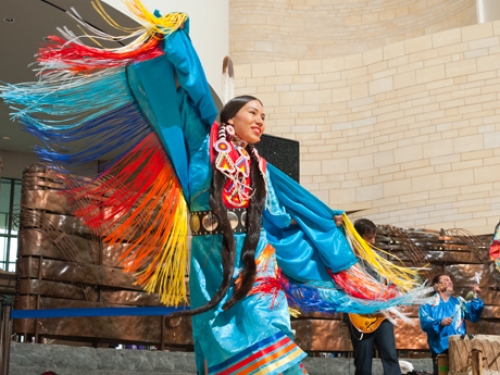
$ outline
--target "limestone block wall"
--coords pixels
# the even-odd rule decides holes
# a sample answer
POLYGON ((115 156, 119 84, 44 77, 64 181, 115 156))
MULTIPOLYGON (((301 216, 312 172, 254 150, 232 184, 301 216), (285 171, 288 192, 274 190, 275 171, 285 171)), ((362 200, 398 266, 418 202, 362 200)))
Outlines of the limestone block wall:
POLYGON ((477 23, 476 0, 273 0, 230 0, 230 55, 235 63, 249 63, 315 59, 323 59, 366 51, 400 41, 477 23))
POLYGON ((443 228, 465 228, 476 234, 490 234, 500 215, 500 20, 441 32, 342 57, 326 59, 235 65, 237 94, 249 93, 260 97, 268 114, 267 131, 272 134, 299 140, 301 144, 301 183, 332 207, 350 211, 363 210, 354 216, 367 216, 381 224, 438 229, 443 228))

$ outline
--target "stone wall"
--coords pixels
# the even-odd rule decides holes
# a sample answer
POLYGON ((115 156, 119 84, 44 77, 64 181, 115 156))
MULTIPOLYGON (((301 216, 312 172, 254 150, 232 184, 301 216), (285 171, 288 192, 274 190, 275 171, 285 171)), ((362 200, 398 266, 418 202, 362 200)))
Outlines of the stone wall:
POLYGON ((230 0, 230 55, 235 63, 243 63, 270 62, 327 58, 367 51, 400 41, 476 23, 476 0, 359 0, 355 1, 311 0, 281 0, 277 1, 255 0, 230 0))
POLYGON ((297 140, 301 143, 301 183, 332 207, 348 210, 364 210, 357 215, 368 216, 380 224, 437 229, 444 228, 465 228, 476 234, 491 233, 498 220, 500 204, 500 53, 500 21, 458 28, 396 43, 364 52, 338 58, 235 65, 237 94, 254 94, 262 100, 268 114, 267 133, 297 140))
MULTIPOLYGON (((97 349, 86 347, 78 347, 58 345, 24 344, 13 341, 11 351, 9 375, 39 375, 45 371, 53 371, 60 375, 181 375, 196 374, 196 369, 193 352, 169 352, 138 350, 97 349)), ((352 359, 342 358, 305 358, 304 363, 311 375, 347 375, 355 373, 352 359)), ((432 364, 430 359, 404 359, 411 362, 416 370, 432 371, 432 364)), ((379 359, 374 359, 373 375, 383 375, 383 370, 379 359)))

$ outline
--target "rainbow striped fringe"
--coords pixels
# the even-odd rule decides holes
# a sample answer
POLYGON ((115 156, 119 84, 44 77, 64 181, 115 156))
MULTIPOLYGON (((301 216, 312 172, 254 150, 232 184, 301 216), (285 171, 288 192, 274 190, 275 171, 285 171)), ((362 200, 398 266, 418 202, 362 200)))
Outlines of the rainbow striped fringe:
POLYGON ((119 37, 108 35, 88 24, 74 11, 69 15, 89 31, 86 35, 77 36, 67 29, 59 29, 64 38, 49 35, 47 44, 40 49, 38 55, 37 82, 0 86, 0 96, 13 110, 12 118, 18 120, 26 131, 42 141, 35 151, 41 160, 53 164, 68 188, 63 192, 74 205, 75 215, 82 219, 106 243, 122 253, 120 260, 126 271, 136 274, 137 284, 143 286, 147 292, 159 292, 162 303, 175 306, 188 301, 185 280, 187 274, 188 210, 180 185, 167 155, 154 131, 139 110, 128 88, 125 67, 130 64, 155 58, 163 54, 162 41, 188 21, 186 14, 176 13, 160 16, 149 13, 139 0, 128 0, 129 7, 143 25, 135 30, 120 28, 105 12, 98 0, 94 6, 112 26, 129 34, 119 37), (102 41, 122 43, 119 48, 102 48, 102 41), (95 176, 97 161, 108 160, 99 164, 100 171, 95 176), (85 39, 97 45, 92 47, 84 44, 85 39))

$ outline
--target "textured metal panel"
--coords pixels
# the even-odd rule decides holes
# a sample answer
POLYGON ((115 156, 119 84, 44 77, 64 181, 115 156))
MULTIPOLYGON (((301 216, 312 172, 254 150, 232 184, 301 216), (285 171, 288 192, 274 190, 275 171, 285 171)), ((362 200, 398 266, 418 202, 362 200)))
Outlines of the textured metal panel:
POLYGON ((16 283, 17 278, 15 274, 6 272, 0 271, 0 294, 13 295, 16 293, 16 283))
POLYGON ((147 292, 143 292, 120 290, 116 291, 106 290, 102 290, 101 295, 101 301, 105 303, 110 303, 127 305, 142 306, 161 306, 158 294, 148 294, 147 292))
POLYGON ((396 349, 401 350, 428 350, 427 337, 425 333, 421 330, 418 317, 416 317, 412 319, 411 318, 412 324, 406 323, 399 323, 399 325, 394 327, 394 330, 396 342, 396 349))
POLYGON ((352 350, 348 328, 341 320, 302 319, 298 320, 292 321, 292 329, 296 331, 294 336, 296 344, 306 351, 347 351, 352 350))
POLYGON ((23 195, 22 204, 25 209, 40 210, 46 211, 59 214, 63 214, 67 215, 72 213, 72 210, 69 208, 66 197, 62 195, 60 191, 54 190, 24 190, 23 195))
MULTIPOLYGON (((80 264, 55 260, 43 259, 41 262, 41 279, 48 280, 75 283, 82 283, 86 284, 140 290, 141 288, 133 285, 134 281, 132 276, 124 273, 121 269, 103 266, 84 264, 80 264)), ((29 257, 21 259, 18 266, 21 278, 38 278, 39 268, 39 259, 29 257)))
MULTIPOLYGON (((425 262, 434 263, 438 263, 461 264, 465 263, 474 264, 482 264, 481 260, 472 252, 468 251, 437 251, 432 250, 426 251, 425 258, 425 262)), ((390 252, 399 258, 403 261, 408 261, 409 259, 408 255, 404 251, 394 250, 390 252)))
POLYGON ((480 288, 500 288, 500 281, 497 277, 498 272, 496 271, 490 272, 490 269, 488 265, 480 264, 462 264, 458 265, 444 266, 445 272, 453 275, 453 283, 457 286, 469 286, 471 287, 477 283, 475 277, 476 273, 480 275, 480 288))
POLYGON ((26 210, 22 209, 20 217, 20 222, 21 228, 42 228, 46 230, 56 230, 71 234, 82 236, 82 237, 91 236, 92 234, 89 228, 77 218, 73 216, 56 214, 33 210, 26 210))
MULTIPOLYGON (((349 331, 347 326, 341 321, 313 319, 305 319, 292 321, 292 327, 295 331, 295 341, 303 350, 310 351, 347 351, 352 350, 349 331)), ((419 324, 418 318, 412 319, 414 324, 401 324, 395 327, 396 348, 403 350, 424 350, 428 349, 426 336, 422 331, 419 324)))
MULTIPOLYGON (((500 316, 500 305, 496 304, 498 305, 486 305, 481 316, 481 319, 496 319, 498 325, 498 320, 500 316)), ((499 300, 497 303, 500 302, 499 300)))
MULTIPOLYGON (((485 305, 496 305, 496 306, 500 305, 500 292, 499 290, 487 289, 482 289, 481 298, 484 301, 485 305)), ((471 287, 465 288, 460 288, 454 287, 454 291, 455 291, 454 295, 459 295, 463 297, 465 299, 471 290, 471 287)), ((500 323, 500 318, 499 320, 499 325, 500 323)))
POLYGON ((52 173, 53 169, 48 164, 44 163, 35 163, 30 166, 24 170, 23 177, 23 187, 28 190, 35 189, 39 189, 43 190, 52 189, 56 191, 60 190, 64 188, 63 181, 58 177, 57 173, 52 173))
POLYGON ((37 256, 42 256, 47 258, 94 264, 98 264, 100 255, 100 242, 62 232, 50 231, 43 231, 39 229, 34 229, 26 228, 19 232, 19 256, 26 256, 30 255, 37 256))
POLYGON ((85 285, 79 285, 64 283, 58 281, 54 281, 31 279, 22 279, 19 284, 18 291, 19 295, 25 295, 27 294, 69 299, 92 301, 97 302, 99 298, 98 292, 93 286, 85 285))
MULTIPOLYGON (((18 295, 15 302, 15 309, 38 309, 69 307, 145 306, 160 306, 158 295, 146 293, 133 284, 134 280, 131 275, 124 275, 118 259, 130 245, 126 243, 111 245, 102 244, 80 220, 74 217, 65 197, 57 191, 62 188, 61 182, 45 165, 37 164, 27 169, 23 183, 23 206, 21 212, 18 295)), ((482 320, 477 324, 468 324, 469 331, 494 334, 500 326, 500 278, 498 274, 491 274, 485 262, 485 241, 469 237, 460 230, 431 230, 415 228, 399 228, 391 226, 378 226, 376 246, 397 256, 408 266, 421 267, 425 265, 430 268, 422 274, 422 281, 444 271, 452 273, 456 287, 456 294, 466 296, 474 282, 474 276, 477 271, 482 275, 483 298, 486 304, 482 320)), ((113 341, 158 344, 162 341, 166 346, 192 348, 190 320, 175 320, 163 325, 160 317, 104 317, 98 318, 46 319, 40 320, 14 320, 14 327, 17 332, 75 339, 108 340, 113 341)), ((349 332, 338 314, 304 313, 297 319, 292 320, 296 341, 305 351, 351 351, 349 332)), ((418 305, 401 309, 416 325, 402 324, 394 329, 398 349, 411 350, 423 350, 427 349, 426 338, 418 323, 418 305)), ((122 215, 118 220, 125 220, 127 215, 122 215)), ((109 211, 103 211, 103 215, 109 215, 109 211)))
POLYGON ((66 299, 79 300, 108 303, 116 305, 149 306, 161 306, 158 295, 141 291, 137 291, 97 289, 93 286, 83 284, 81 285, 70 284, 54 281, 31 279, 22 279, 18 288, 19 295, 39 295, 45 297, 61 298, 66 299))
POLYGON ((104 243, 102 245, 102 252, 101 256, 103 265, 114 267, 119 267, 120 265, 119 258, 127 248, 129 245, 126 243, 111 245, 104 243))

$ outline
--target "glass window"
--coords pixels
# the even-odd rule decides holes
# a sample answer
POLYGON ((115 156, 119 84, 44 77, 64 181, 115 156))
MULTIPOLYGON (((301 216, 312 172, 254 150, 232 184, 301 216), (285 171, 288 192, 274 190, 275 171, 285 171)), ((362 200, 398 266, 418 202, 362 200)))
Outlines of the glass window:
POLYGON ((13 179, 2 178, 0 189, 0 269, 15 273, 16 266, 18 239, 18 231, 20 208, 22 181, 13 179))

